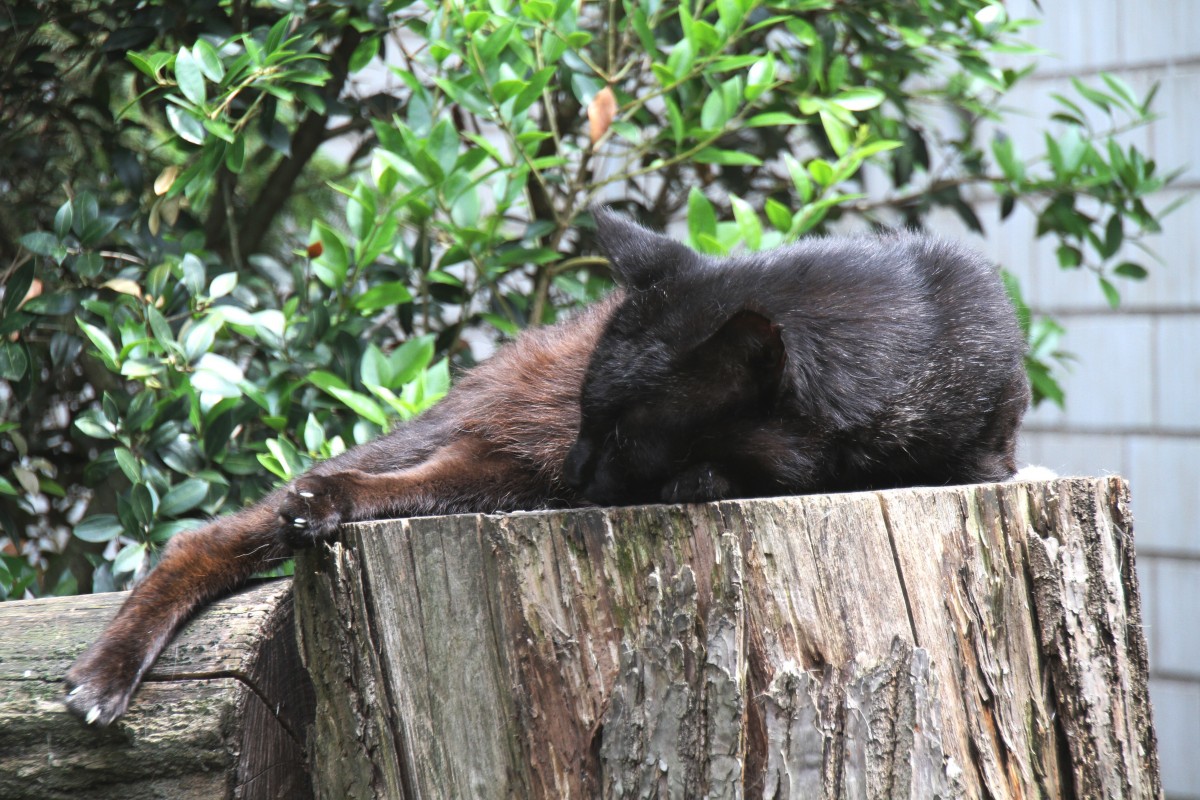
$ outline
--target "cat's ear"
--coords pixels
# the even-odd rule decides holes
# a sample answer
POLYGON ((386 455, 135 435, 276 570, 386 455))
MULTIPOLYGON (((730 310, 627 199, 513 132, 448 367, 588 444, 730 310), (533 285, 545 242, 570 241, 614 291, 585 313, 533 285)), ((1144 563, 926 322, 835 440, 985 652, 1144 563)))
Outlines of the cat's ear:
POLYGON ((628 218, 605 207, 595 207, 591 210, 596 223, 599 243, 611 262, 617 282, 629 288, 645 289, 662 279, 678 272, 693 261, 695 254, 690 248, 663 235, 646 229, 628 218))
POLYGON ((770 390, 777 386, 787 362, 781 327, 760 313, 750 310, 742 310, 730 317, 717 331, 694 350, 690 356, 693 363, 706 369, 723 380, 744 389, 751 388, 763 391, 770 390))

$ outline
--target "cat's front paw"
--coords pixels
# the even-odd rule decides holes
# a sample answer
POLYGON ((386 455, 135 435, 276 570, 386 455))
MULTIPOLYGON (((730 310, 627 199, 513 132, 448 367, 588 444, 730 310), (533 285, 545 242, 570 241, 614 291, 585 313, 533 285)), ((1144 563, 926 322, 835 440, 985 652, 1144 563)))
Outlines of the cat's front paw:
POLYGON ((733 486, 711 463, 700 463, 688 467, 665 484, 661 493, 661 500, 668 504, 706 502, 723 499, 733 495, 733 486))
POLYGON ((67 692, 64 701, 67 709, 90 725, 106 727, 124 713, 139 682, 142 657, 136 652, 123 652, 122 648, 109 646, 108 642, 101 640, 80 656, 64 676, 67 692))
POLYGON ((286 543, 293 548, 310 546, 317 541, 330 539, 342 523, 350 519, 357 495, 360 493, 366 474, 355 471, 321 475, 307 475, 295 480, 280 505, 278 513, 282 523, 281 533, 286 543))

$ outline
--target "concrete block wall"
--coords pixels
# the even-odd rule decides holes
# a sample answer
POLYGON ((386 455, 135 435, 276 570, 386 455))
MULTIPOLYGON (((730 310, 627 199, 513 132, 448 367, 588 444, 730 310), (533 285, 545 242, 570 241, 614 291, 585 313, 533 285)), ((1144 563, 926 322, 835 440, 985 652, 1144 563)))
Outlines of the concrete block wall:
MULTIPOLYGON (((1170 799, 1200 798, 1200 198, 1196 198, 1165 219, 1163 232, 1146 242, 1164 260, 1160 265, 1131 250, 1152 273, 1146 283, 1121 282, 1122 306, 1111 311, 1093 277, 1058 268, 1052 241, 1035 241, 1033 215, 1019 210, 1002 225, 993 209, 981 213, 988 231, 981 245, 994 258, 1021 277, 1030 305, 1059 317, 1068 330, 1062 345, 1079 359, 1065 380, 1066 410, 1044 404, 1028 420, 1022 446, 1022 457, 1065 474, 1122 474, 1131 482, 1140 581, 1150 653, 1151 687, 1166 792, 1170 799)), ((1159 207, 1200 187, 1200 9, 1197 0, 1055 0, 1036 8, 1031 0, 1007 0, 1009 14, 1042 20, 1028 38, 1050 54, 1041 58, 1039 69, 1010 99, 1008 106, 1027 111, 1034 121, 1045 120, 1054 108, 1051 92, 1070 94, 1070 77, 1097 82, 1100 69, 1120 76, 1141 94, 1160 82, 1155 108, 1162 117, 1148 129, 1133 133, 1129 139, 1166 169, 1186 168, 1177 185, 1152 203, 1159 207)), ((1041 125, 1010 125, 1019 152, 1042 153, 1041 125)))

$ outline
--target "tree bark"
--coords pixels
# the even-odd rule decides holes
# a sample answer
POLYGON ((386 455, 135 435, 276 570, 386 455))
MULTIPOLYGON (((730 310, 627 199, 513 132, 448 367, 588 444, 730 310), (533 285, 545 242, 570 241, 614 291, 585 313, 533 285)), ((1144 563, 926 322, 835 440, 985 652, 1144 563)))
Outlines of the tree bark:
POLYGON ((7 799, 110 798, 114 800, 312 797, 304 744, 313 709, 312 688, 297 656, 290 580, 259 583, 212 605, 188 624, 155 665, 123 718, 106 730, 89 727, 68 713, 62 703, 62 676, 78 654, 97 637, 128 593, 117 593, 0 603, 0 796, 7 799))
POLYGON ((300 644, 315 683, 319 708, 312 755, 318 797, 586 797, 1155 798, 1161 795, 1133 552, 1127 486, 1115 478, 799 497, 683 506, 417 519, 347 526, 340 541, 300 556, 295 583, 300 644))

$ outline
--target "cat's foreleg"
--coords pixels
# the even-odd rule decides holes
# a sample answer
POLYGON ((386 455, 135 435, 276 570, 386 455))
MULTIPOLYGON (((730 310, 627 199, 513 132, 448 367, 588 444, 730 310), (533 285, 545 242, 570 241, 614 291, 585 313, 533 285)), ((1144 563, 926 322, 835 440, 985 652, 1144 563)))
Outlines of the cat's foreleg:
POLYGON ((193 530, 178 533, 170 540, 158 565, 132 592, 103 633, 74 663, 65 676, 68 692, 65 702, 69 710, 92 724, 105 726, 124 713, 137 686, 170 639, 198 607, 244 583, 252 575, 288 555, 278 536, 279 523, 275 510, 283 495, 278 491, 256 505, 193 530))
POLYGON ((277 508, 284 539, 293 547, 303 547, 331 537, 340 525, 347 522, 448 513, 485 513, 541 504, 548 500, 549 491, 531 468, 486 442, 472 437, 464 437, 437 450, 421 464, 397 472, 374 473, 352 470, 302 476, 292 484, 277 508))

